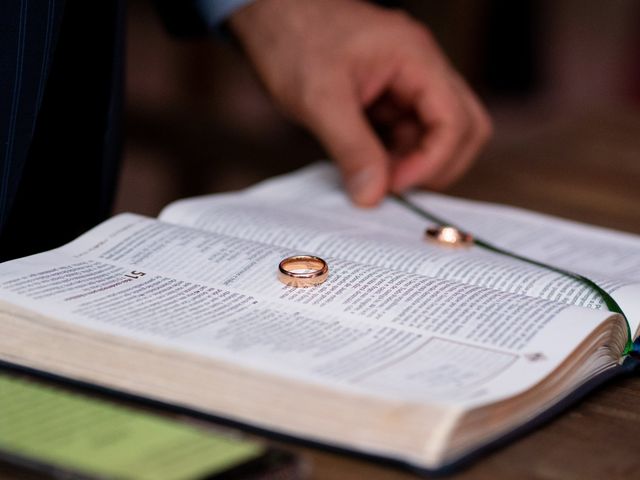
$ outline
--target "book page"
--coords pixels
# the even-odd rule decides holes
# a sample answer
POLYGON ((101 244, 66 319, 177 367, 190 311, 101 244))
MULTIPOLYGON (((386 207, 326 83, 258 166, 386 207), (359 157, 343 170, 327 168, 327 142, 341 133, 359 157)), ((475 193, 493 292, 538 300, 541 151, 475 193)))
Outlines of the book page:
POLYGON ((526 257, 582 275, 594 281, 614 297, 628 317, 632 333, 639 334, 640 326, 640 236, 580 223, 513 207, 479 202, 475 202, 433 194, 415 194, 412 198, 419 204, 430 211, 438 211, 445 219, 455 218, 455 221, 479 237, 506 251, 515 252, 526 257))
MULTIPOLYGON (((327 282, 312 288, 292 288, 279 283, 276 273, 280 260, 294 252, 289 249, 170 224, 134 215, 121 215, 109 220, 63 248, 0 265, 0 300, 73 324, 226 361, 245 367, 344 390, 400 400, 467 407, 485 404, 526 390, 542 380, 604 321, 617 321, 617 328, 624 329, 622 318, 607 313, 447 280, 436 279, 329 257, 330 273, 327 282)), ((613 366, 623 346, 610 345, 612 353, 598 368, 613 366)))
MULTIPOLYGON (((176 202, 165 209, 159 217, 166 221, 314 253, 407 272, 597 309, 606 308, 603 299, 591 287, 565 275, 480 248, 452 249, 428 242, 424 237, 424 230, 434 225, 390 198, 374 209, 355 208, 344 193, 336 171, 328 165, 319 164, 289 175, 266 181, 251 189, 240 193, 208 196, 176 202)), ((601 284, 621 305, 629 318, 632 333, 636 331, 640 323, 640 240, 635 236, 561 220, 516 209, 425 193, 415 193, 411 198, 429 211, 498 246, 536 260, 582 274, 601 284)))

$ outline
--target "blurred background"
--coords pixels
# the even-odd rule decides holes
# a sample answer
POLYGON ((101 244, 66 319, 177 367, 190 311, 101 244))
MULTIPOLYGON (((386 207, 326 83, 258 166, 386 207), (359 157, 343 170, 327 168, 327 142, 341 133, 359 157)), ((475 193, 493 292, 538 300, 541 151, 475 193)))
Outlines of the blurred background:
MULTIPOLYGON (((637 206, 640 199, 637 184, 640 179, 640 2, 633 0, 532 0, 528 1, 488 0, 405 0, 392 3, 409 11, 432 28, 448 56, 486 103, 495 121, 496 137, 471 173, 447 193, 520 205, 619 228, 640 223, 637 206), (619 215, 609 221, 609 212, 615 208, 619 215)), ((163 206, 176 198, 245 187, 264 177, 289 171, 325 156, 321 148, 306 132, 288 122, 267 98, 237 47, 222 39, 175 39, 166 33, 149 0, 128 1, 127 136, 117 210, 156 215, 163 206)))

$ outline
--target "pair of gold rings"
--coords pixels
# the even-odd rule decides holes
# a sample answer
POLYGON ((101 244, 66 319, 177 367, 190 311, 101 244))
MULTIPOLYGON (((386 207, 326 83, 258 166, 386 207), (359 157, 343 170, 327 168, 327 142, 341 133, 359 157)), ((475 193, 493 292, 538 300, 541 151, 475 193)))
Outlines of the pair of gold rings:
MULTIPOLYGON (((324 283, 328 277, 329 271, 327 263, 320 257, 309 255, 297 255, 288 257, 281 261, 279 265, 278 276, 279 280, 286 285, 293 287, 310 287, 324 283)), ((468 247, 474 244, 473 236, 454 227, 448 226, 439 226, 437 227, 429 228, 424 232, 427 239, 444 246, 457 247, 468 247)))
POLYGON ((279 280, 286 285, 294 287, 308 287, 318 285, 324 283, 328 277, 329 271, 328 265, 322 258, 309 255, 297 255, 288 257, 281 261, 279 265, 278 276, 279 280))

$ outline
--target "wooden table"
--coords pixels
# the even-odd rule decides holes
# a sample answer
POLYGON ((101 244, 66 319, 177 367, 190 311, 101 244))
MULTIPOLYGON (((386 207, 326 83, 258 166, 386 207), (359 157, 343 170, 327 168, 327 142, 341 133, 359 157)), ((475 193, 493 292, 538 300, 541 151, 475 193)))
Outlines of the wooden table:
MULTIPOLYGON (((538 125, 512 138, 496 142, 465 179, 449 192, 454 195, 509 204, 640 234, 640 115, 632 112, 612 112, 584 116, 538 125)), ((637 478, 640 470, 640 377, 628 377, 612 381, 552 422, 532 433, 489 455, 466 470, 447 478, 458 480, 469 479, 540 479, 549 480, 628 479, 637 478)), ((354 479, 393 480, 416 478, 413 474, 390 467, 347 456, 289 444, 278 444, 303 454, 314 466, 313 479, 334 480, 354 479)), ((0 478, 10 480, 39 478, 0 465, 0 478)))

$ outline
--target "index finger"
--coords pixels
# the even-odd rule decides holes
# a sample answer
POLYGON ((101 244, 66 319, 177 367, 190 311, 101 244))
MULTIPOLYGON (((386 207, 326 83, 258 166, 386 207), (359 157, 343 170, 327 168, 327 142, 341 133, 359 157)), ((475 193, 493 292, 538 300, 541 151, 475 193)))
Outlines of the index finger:
POLYGON ((393 86, 399 95, 403 95, 411 102, 416 113, 424 127, 424 134, 416 149, 398 160, 395 165, 392 175, 391 187, 395 191, 401 191, 421 183, 436 179, 450 162, 456 162, 456 156, 469 130, 469 119, 461 100, 452 85, 447 82, 447 73, 430 71, 425 64, 420 69, 414 72, 412 78, 401 79, 393 86))
POLYGON ((351 198, 359 205, 370 206, 378 203, 386 192, 388 185, 388 155, 383 145, 369 124, 359 100, 348 83, 337 82, 326 87, 327 95, 319 95, 309 103, 303 115, 303 121, 325 146, 340 168, 351 198))

